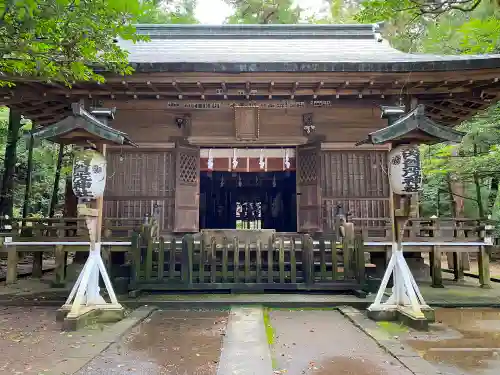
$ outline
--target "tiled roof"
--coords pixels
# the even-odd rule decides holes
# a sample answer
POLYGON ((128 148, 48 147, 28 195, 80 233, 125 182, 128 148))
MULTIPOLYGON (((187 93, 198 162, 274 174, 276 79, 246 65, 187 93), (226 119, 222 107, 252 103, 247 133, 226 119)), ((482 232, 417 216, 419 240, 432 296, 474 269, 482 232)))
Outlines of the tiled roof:
POLYGON ((173 68, 173 64, 182 65, 186 70, 200 68, 227 71, 238 69, 245 71, 301 70, 306 71, 367 71, 446 70, 500 67, 500 55, 461 56, 418 54, 405 53, 392 48, 389 43, 380 37, 378 25, 298 25, 137 25, 138 34, 147 35, 152 39, 148 42, 135 43, 128 41, 120 40, 118 44, 129 52, 129 61, 135 66, 146 66, 153 70, 169 70, 173 68))

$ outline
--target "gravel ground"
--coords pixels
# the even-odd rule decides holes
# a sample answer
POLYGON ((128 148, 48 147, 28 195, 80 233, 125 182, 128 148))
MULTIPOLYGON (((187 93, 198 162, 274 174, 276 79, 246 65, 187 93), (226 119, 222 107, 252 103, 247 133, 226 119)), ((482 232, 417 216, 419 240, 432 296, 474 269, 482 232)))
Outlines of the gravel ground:
POLYGON ((2 307, 0 311, 0 374, 25 375, 50 375, 50 368, 57 363, 65 360, 67 350, 76 349, 85 342, 91 336, 96 333, 97 327, 76 333, 61 332, 61 324, 56 322, 56 307, 2 307))

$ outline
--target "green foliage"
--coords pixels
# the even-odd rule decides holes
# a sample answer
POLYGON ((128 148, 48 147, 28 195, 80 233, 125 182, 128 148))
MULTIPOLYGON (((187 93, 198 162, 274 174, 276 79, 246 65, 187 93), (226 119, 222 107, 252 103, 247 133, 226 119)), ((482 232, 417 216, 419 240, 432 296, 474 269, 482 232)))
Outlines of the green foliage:
POLYGON ((199 23, 194 14, 197 2, 197 0, 149 0, 149 6, 137 19, 137 23, 152 24, 195 24, 199 23))
POLYGON ((0 3, 0 49, 2 57, 0 61, 0 70, 7 76, 37 77, 37 78, 64 82, 69 85, 74 81, 103 81, 103 77, 91 68, 97 66, 121 74, 129 74, 132 70, 127 61, 127 53, 119 48, 115 41, 116 37, 136 41, 143 38, 136 35, 133 25, 140 14, 146 12, 150 4, 136 0, 5 0, 0 3))
MULTIPOLYGON (((40 215, 47 216, 53 185, 58 149, 58 145, 44 141, 34 147, 33 158, 32 187, 30 211, 31 215, 40 215)), ((18 142, 17 147, 17 156, 16 167, 14 177, 14 216, 21 216, 21 209, 23 204, 25 187, 26 183, 28 157, 29 139, 28 135, 31 128, 31 122, 27 121, 21 130, 24 135, 18 142)), ((6 107, 0 107, 0 145, 5 145, 7 140, 8 114, 10 113, 6 107)), ((67 175, 70 171, 70 157, 65 158, 65 167, 62 176, 67 175)), ((64 186, 60 186, 59 193, 59 200, 60 204, 59 209, 62 209, 64 186)), ((3 166, 3 160, 5 152, 5 147, 0 147, 0 166, 3 166)))
POLYGON ((329 11, 327 15, 319 18, 314 17, 314 16, 309 19, 310 22, 320 24, 330 24, 334 23, 337 24, 356 23, 354 16, 358 10, 359 6, 358 1, 354 0, 331 0, 329 4, 329 11))
MULTIPOLYGON (((385 21, 384 33, 394 47, 407 51, 440 54, 479 54, 500 52, 500 13, 498 1, 482 0, 461 1, 379 0, 365 0, 355 18, 361 22, 372 22, 385 21)), ((477 217, 479 213, 479 205, 486 209, 486 213, 493 212, 494 217, 500 216, 499 210, 492 206, 498 193, 494 182, 500 175, 500 122, 500 106, 498 104, 459 126, 461 130, 467 133, 461 144, 455 147, 448 145, 436 145, 429 147, 422 147, 422 154, 424 178, 424 188, 421 198, 421 214, 425 216, 434 214, 451 215, 452 207, 450 200, 450 182, 460 181, 465 184, 464 196, 465 216, 477 217), (480 201, 476 199, 476 184, 480 191, 480 201)))
POLYGON ((229 24, 295 24, 300 21, 303 10, 299 6, 295 5, 293 0, 225 0, 226 3, 232 6, 233 10, 233 14, 227 18, 225 22, 229 24))

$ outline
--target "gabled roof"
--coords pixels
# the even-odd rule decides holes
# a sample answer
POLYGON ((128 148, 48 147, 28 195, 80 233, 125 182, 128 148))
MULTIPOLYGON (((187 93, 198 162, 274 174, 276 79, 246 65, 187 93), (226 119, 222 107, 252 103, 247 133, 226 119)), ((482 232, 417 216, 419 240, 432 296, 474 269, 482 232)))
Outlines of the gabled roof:
MULTIPOLYGON (((69 116, 62 120, 56 123, 43 128, 33 133, 34 139, 45 139, 60 143, 75 143, 75 141, 82 141, 101 142, 122 145, 129 145, 136 146, 136 144, 130 140, 127 134, 117 130, 105 124, 88 112, 78 103, 73 103, 72 106, 73 115, 69 116)), ((99 114, 99 109, 93 112, 99 114)))
POLYGON ((368 134, 368 138, 356 144, 359 145, 369 143, 376 145, 391 143, 394 145, 412 143, 436 143, 445 141, 459 143, 465 134, 449 127, 443 126, 434 122, 425 115, 425 109, 423 105, 418 105, 415 109, 393 122, 388 126, 368 134))
POLYGON ((361 24, 327 25, 298 24, 291 25, 137 25, 137 34, 150 36, 151 41, 134 43, 130 41, 120 40, 118 45, 129 52, 129 60, 138 71, 229 72, 300 71, 364 71, 393 72, 477 69, 500 67, 500 55, 484 55, 478 56, 466 55, 454 56, 404 53, 393 48, 380 35, 379 24, 361 24))

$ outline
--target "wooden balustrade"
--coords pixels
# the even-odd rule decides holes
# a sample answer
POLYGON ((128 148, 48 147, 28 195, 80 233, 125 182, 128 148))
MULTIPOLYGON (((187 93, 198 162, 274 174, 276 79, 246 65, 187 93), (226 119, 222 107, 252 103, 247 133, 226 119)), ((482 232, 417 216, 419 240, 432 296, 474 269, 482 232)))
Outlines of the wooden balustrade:
MULTIPOLYGON (((198 234, 181 236, 167 233, 156 242, 141 218, 106 218, 103 222, 103 243, 113 244, 102 246, 105 262, 112 252, 128 252, 133 263, 132 287, 147 289, 253 289, 342 290, 362 287, 365 271, 364 253, 386 252, 390 249, 392 241, 392 229, 389 218, 350 218, 356 231, 355 242, 342 241, 333 234, 327 234, 311 236, 298 233, 283 233, 274 235, 272 243, 264 243, 247 237, 246 241, 230 238, 207 238, 198 234)), ((404 252, 430 252, 433 282, 436 287, 442 285, 441 277, 440 254, 447 251, 454 254, 456 278, 464 277, 458 254, 462 252, 477 252, 480 265, 480 281, 483 286, 489 285, 489 242, 491 231, 485 221, 474 219, 447 219, 420 218, 408 220, 404 227, 404 252)), ((55 251, 57 267, 56 276, 57 281, 64 281, 64 259, 67 252, 88 251, 88 232, 83 218, 50 218, 0 219, 0 237, 13 245, 2 247, 0 251, 8 254, 7 282, 16 281, 18 253, 25 252, 42 253, 46 251, 55 251)), ((36 269, 41 269, 41 260, 36 269)))
POLYGON ((133 276, 131 282, 131 289, 151 290, 268 290, 361 290, 364 280, 364 251, 361 239, 337 249, 337 239, 332 234, 315 241, 308 234, 297 237, 277 234, 264 243, 259 240, 240 242, 238 238, 223 238, 218 240, 214 237, 205 240, 203 236, 193 235, 162 237, 157 241, 147 238, 147 235, 136 234, 130 251, 133 262, 133 276))

